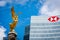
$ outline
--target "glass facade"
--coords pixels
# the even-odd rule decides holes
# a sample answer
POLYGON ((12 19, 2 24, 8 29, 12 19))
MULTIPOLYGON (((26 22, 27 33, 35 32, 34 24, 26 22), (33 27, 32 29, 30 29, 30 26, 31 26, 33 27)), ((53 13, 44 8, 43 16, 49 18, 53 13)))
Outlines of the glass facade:
POLYGON ((30 32, 30 38, 29 36, 30 40, 60 40, 60 20, 56 22, 52 22, 48 21, 49 16, 32 16, 31 19, 30 32))

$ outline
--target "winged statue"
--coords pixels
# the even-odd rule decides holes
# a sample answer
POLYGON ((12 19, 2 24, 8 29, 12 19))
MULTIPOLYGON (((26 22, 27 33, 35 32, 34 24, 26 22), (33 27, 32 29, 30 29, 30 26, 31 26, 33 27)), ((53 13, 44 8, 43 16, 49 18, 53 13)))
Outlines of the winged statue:
POLYGON ((10 31, 12 32, 14 29, 18 21, 18 16, 15 14, 14 7, 11 8, 12 16, 13 21, 14 22, 10 23, 10 31))

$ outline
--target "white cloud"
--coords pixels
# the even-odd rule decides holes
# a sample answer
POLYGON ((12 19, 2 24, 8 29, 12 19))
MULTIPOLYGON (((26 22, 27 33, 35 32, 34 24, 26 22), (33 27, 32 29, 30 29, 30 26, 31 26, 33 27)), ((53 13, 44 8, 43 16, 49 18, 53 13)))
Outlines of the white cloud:
POLYGON ((5 6, 6 5, 6 1, 0 1, 0 6, 5 6))
POLYGON ((13 4, 18 4, 25 5, 27 1, 28 2, 30 0, 1 0, 0 2, 0 6, 4 6, 8 3, 13 4))
POLYGON ((46 1, 42 7, 39 11, 39 13, 43 14, 44 15, 51 15, 49 16, 54 15, 60 15, 60 0, 46 0, 46 1))
POLYGON ((3 40, 3 37, 6 37, 5 33, 6 29, 2 26, 0 26, 0 40, 3 40))
POLYGON ((14 0, 1 0, 1 1, 12 2, 14 0))
POLYGON ((29 1, 30 0, 15 0, 15 2, 19 4, 23 5, 27 4, 25 3, 29 1))
POLYGON ((46 1, 44 0, 43 0, 38 1, 42 4, 46 1))

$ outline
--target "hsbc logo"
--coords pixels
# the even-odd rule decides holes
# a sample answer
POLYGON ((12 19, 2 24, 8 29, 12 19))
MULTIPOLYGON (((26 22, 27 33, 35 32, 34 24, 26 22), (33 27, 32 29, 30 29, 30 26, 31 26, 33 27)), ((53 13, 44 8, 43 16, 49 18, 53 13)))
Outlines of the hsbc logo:
POLYGON ((51 22, 57 22, 60 18, 57 16, 52 16, 47 19, 51 22))

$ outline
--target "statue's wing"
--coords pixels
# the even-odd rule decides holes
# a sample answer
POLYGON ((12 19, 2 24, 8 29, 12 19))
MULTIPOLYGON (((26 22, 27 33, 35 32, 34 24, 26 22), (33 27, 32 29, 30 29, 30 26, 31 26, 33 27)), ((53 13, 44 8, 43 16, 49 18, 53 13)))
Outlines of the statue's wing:
POLYGON ((14 7, 11 8, 12 16, 13 21, 19 20, 18 19, 18 18, 14 11, 14 7))
POLYGON ((11 8, 12 16, 13 18, 15 16, 14 7, 11 8))

